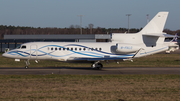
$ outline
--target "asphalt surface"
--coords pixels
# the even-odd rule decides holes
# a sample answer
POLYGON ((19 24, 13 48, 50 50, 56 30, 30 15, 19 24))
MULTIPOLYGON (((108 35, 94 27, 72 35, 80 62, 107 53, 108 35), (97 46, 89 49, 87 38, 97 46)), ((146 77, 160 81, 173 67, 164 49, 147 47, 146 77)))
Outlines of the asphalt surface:
POLYGON ((112 74, 110 75, 115 74, 180 74, 180 67, 170 67, 166 68, 160 67, 105 67, 101 70, 96 70, 91 68, 83 67, 33 67, 26 69, 22 67, 17 68, 17 67, 12 68, 6 67, 4 68, 0 67, 0 74, 7 75, 26 75, 33 74, 37 75, 54 74, 70 74, 75 75, 73 74, 80 75, 100 75, 107 74, 105 75, 112 74))

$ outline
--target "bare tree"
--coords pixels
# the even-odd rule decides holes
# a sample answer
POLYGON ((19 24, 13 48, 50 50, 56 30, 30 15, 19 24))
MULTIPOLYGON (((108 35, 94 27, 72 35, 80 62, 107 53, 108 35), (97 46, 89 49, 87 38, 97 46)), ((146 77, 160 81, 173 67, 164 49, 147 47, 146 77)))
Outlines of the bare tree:
POLYGON ((81 26, 79 25, 75 25, 75 28, 81 28, 81 26))
POLYGON ((75 28, 74 25, 70 25, 69 27, 70 29, 74 29, 75 28))

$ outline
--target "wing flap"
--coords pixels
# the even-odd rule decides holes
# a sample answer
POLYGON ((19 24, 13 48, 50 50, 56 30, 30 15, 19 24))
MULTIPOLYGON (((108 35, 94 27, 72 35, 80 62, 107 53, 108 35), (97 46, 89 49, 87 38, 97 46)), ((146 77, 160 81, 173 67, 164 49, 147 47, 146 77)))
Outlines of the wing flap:
MULTIPOLYGON (((74 58, 74 59, 71 58, 70 60, 81 61, 81 60, 86 60, 86 61, 123 60, 123 59, 127 59, 127 57, 103 57, 103 58, 74 58)), ((69 60, 69 59, 68 60, 69 60)))

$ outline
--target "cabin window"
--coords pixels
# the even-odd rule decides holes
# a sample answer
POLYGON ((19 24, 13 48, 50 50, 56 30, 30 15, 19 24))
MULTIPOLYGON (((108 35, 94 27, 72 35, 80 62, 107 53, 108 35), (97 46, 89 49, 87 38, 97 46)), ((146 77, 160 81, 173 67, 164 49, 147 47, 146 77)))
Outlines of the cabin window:
POLYGON ((53 50, 53 48, 50 49, 53 50))
POLYGON ((26 49, 26 46, 22 46, 21 49, 26 49))
POLYGON ((63 50, 66 50, 66 48, 63 48, 63 50))
POLYGON ((86 49, 87 48, 82 49, 85 51, 86 49))
POLYGON ((75 51, 77 51, 77 48, 75 48, 75 51))
POLYGON ((70 49, 73 50, 73 48, 70 49))
POLYGON ((61 50, 61 48, 58 49, 61 50))
POLYGON ((95 48, 96 51, 99 49, 95 48))
POLYGON ((95 49, 91 48, 92 51, 95 49))
POLYGON ((78 49, 81 51, 81 48, 78 49))
POLYGON ((99 48, 100 51, 103 49, 99 48))
POLYGON ((69 48, 66 49, 69 50, 69 48))

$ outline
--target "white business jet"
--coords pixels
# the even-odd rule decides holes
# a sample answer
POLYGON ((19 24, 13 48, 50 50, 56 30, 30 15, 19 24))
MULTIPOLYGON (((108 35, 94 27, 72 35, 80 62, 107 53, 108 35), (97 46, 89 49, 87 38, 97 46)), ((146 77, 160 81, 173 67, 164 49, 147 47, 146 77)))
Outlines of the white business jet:
POLYGON ((89 42, 33 42, 25 43, 14 49, 2 54, 2 56, 9 58, 13 58, 17 61, 20 61, 20 59, 26 60, 26 64, 25 68, 28 68, 29 62, 29 60, 35 60, 35 62, 38 62, 38 60, 53 60, 65 62, 74 61, 83 61, 92 62, 92 68, 102 69, 103 67, 101 61, 116 60, 114 61, 125 60, 132 60, 132 59, 141 57, 161 52, 169 50, 169 45, 176 47, 177 50, 179 46, 177 44, 173 44, 172 41, 168 42, 165 43, 164 41, 166 37, 176 37, 162 32, 168 15, 168 12, 159 12, 140 32, 136 33, 125 33, 112 33, 112 38, 111 42, 93 42, 95 43, 89 42))

